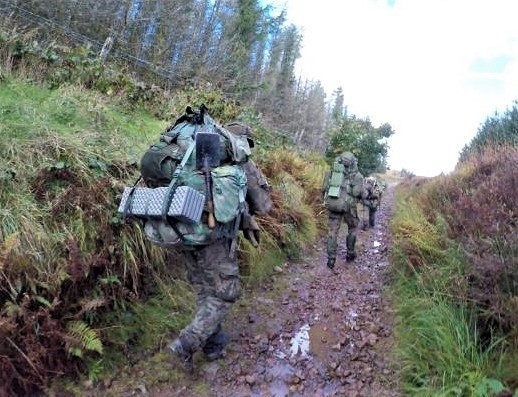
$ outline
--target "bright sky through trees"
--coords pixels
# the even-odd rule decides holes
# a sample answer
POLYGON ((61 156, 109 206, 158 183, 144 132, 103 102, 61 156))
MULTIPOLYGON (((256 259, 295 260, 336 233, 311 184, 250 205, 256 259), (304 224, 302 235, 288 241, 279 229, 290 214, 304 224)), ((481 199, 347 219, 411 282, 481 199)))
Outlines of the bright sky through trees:
POLYGON ((264 2, 287 10, 288 22, 298 26, 303 36, 301 57, 297 62, 297 73, 302 77, 321 81, 329 97, 336 87, 342 86, 349 113, 361 117, 369 117, 375 126, 388 121, 396 133, 389 141, 389 164, 392 169, 405 169, 417 175, 432 176, 453 171, 461 148, 470 141, 486 118, 511 106, 518 97, 518 1, 513 0, 269 0, 264 2))

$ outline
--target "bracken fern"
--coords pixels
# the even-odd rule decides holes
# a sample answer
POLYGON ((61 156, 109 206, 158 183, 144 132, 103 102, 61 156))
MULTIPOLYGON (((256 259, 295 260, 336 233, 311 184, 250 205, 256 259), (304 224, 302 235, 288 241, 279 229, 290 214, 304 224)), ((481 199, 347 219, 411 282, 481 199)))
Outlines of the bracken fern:
POLYGON ((66 327, 69 340, 67 340, 69 353, 76 356, 81 357, 83 356, 83 351, 94 351, 100 354, 103 354, 103 345, 96 331, 92 329, 85 323, 81 321, 69 321, 66 327))

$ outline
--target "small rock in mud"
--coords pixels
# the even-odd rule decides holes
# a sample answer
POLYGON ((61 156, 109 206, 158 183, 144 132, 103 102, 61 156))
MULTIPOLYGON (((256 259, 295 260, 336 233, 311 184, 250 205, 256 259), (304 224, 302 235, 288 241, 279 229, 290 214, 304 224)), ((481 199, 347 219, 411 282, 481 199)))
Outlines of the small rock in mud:
POLYGON ((298 376, 293 376, 291 380, 291 383, 294 385, 298 384, 302 381, 301 380, 298 376))
POLYGON ((246 383, 250 385, 254 385, 257 381, 257 376, 253 374, 252 374, 245 376, 246 383))

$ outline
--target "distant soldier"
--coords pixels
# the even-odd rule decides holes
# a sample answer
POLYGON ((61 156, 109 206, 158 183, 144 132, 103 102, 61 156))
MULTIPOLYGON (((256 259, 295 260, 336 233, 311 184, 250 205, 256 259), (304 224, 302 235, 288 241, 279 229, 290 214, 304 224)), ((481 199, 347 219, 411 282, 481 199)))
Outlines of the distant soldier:
POLYGON ((348 232, 346 240, 347 253, 346 254, 346 260, 351 261, 355 259, 357 255, 355 250, 356 236, 355 231, 359 222, 357 207, 358 202, 366 197, 366 193, 363 184, 364 179, 362 174, 358 171, 356 158, 351 152, 344 152, 335 159, 331 169, 326 175, 323 186, 324 204, 328 212, 328 227, 327 250, 328 260, 327 265, 330 269, 334 269, 336 258, 338 245, 337 241, 340 228, 342 221, 346 223, 348 228, 348 232))
POLYGON ((375 178, 371 176, 365 178, 365 189, 367 193, 367 197, 363 200, 363 204, 368 208, 369 214, 369 226, 374 228, 375 222, 375 215, 379 207, 383 190, 381 186, 375 178))

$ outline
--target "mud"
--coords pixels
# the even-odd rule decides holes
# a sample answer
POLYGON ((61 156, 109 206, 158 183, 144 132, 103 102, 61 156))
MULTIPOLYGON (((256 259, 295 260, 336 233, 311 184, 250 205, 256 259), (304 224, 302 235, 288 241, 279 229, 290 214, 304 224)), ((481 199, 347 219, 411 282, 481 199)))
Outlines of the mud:
POLYGON ((207 362, 201 357, 195 357, 195 372, 192 377, 181 378, 176 384, 137 390, 131 395, 164 396, 249 396, 290 397, 303 396, 398 396, 397 371, 389 353, 391 349, 393 312, 384 287, 387 283, 388 255, 390 248, 388 225, 393 204, 393 187, 388 187, 378 212, 375 227, 364 230, 358 228, 358 256, 354 262, 345 262, 345 226, 340 239, 340 251, 334 272, 326 267, 327 258, 323 243, 309 247, 302 261, 285 264, 270 282, 253 291, 248 291, 232 312, 225 327, 231 338, 223 358, 215 362, 207 362))

